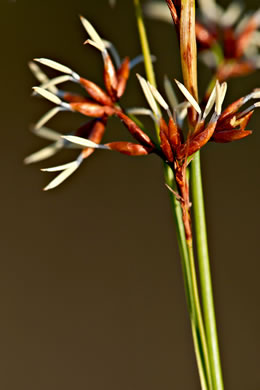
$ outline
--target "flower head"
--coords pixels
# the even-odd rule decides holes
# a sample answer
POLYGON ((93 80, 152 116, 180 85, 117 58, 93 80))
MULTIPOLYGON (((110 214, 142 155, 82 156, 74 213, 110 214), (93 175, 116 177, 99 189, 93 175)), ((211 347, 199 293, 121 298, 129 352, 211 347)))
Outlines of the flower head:
MULTIPOLYGON (((196 21, 196 35, 198 47, 201 54, 201 59, 210 67, 215 70, 220 61, 221 65, 218 70, 217 78, 222 82, 230 78, 247 74, 252 72, 260 67, 260 56, 259 52, 260 40, 259 32, 260 22, 260 9, 253 13, 249 13, 241 18, 243 7, 240 1, 233 1, 226 10, 221 7, 213 0, 199 0, 199 10, 198 17, 196 21)), ((179 28, 180 10, 179 1, 173 0, 167 0, 164 2, 156 1, 147 4, 145 8, 146 15, 149 17, 175 23, 178 34, 179 28)))
POLYGON ((143 60, 143 56, 139 56, 132 60, 127 57, 122 61, 120 57, 112 43, 101 38, 95 29, 87 19, 80 17, 82 24, 90 38, 85 43, 93 46, 100 51, 104 62, 104 80, 105 90, 95 83, 81 76, 69 67, 52 60, 44 58, 39 58, 29 63, 29 67, 41 85, 33 88, 33 94, 43 97, 56 105, 41 118, 33 127, 33 132, 39 136, 54 142, 41 150, 29 156, 24 160, 26 164, 34 163, 49 158, 64 148, 81 148, 81 152, 75 161, 55 167, 42 169, 43 171, 54 172, 62 171, 44 190, 52 189, 58 186, 76 170, 86 158, 90 156, 96 148, 115 150, 128 155, 143 155, 148 153, 154 146, 149 137, 126 115, 122 111, 119 105, 119 100, 125 91, 131 68, 143 60), (69 111, 76 112, 95 119, 88 121, 79 129, 64 136, 43 126, 60 111, 69 111), (145 145, 141 145, 121 142, 110 143, 105 146, 99 145, 104 134, 108 118, 113 115, 117 115, 136 139, 145 145), (72 93, 58 89, 58 85, 68 81, 79 84, 88 95, 72 93), (38 64, 54 69, 63 74, 51 79, 42 71, 38 64), (86 144, 70 142, 75 137, 90 142, 86 144), (113 61, 109 53, 113 56, 113 61))

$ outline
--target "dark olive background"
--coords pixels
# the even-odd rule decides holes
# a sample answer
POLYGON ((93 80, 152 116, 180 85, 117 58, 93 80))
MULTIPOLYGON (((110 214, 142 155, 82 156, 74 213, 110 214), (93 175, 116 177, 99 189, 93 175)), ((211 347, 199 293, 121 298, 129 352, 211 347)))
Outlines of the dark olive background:
MULTIPOLYGON (((96 50, 81 45, 87 37, 78 19, 78 13, 86 14, 103 36, 115 42, 121 54, 133 57, 140 51, 131 1, 121 0, 113 11, 105 1, 76 0, 72 1, 32 0, 9 1, 1 0, 1 98, 1 196, 0 335, 0 381, 2 389, 51 390, 120 390, 199 389, 199 385, 185 300, 180 263, 167 191, 164 186, 160 161, 154 157, 132 158, 114 153, 98 152, 82 165, 77 173, 56 190, 46 193, 40 190, 54 175, 39 172, 39 168, 72 160, 75 153, 62 153, 50 161, 28 167, 23 166, 22 158, 47 144, 28 132, 29 124, 35 121, 52 105, 29 96, 35 81, 27 69, 27 62, 34 57, 49 57, 69 65, 86 77, 102 83, 102 62, 96 50)), ((259 283, 259 185, 258 170, 260 141, 258 112, 249 125, 256 131, 249 139, 228 145, 209 144, 202 153, 209 238, 219 333, 226 390, 258 390, 260 386, 259 355, 260 346, 259 283)), ((174 33, 170 26, 159 22, 147 22, 153 52, 159 57, 155 66, 160 84, 165 73, 180 79, 179 57, 174 33)), ((247 93, 259 84, 259 74, 230 82, 227 102, 247 93)), ((52 120, 49 126, 65 132, 75 129, 85 119, 78 115, 65 113, 52 120)), ((133 71, 124 101, 127 106, 145 104, 133 71)), ((105 139, 118 140, 127 137, 125 129, 113 119, 105 139)), ((209 76, 204 68, 200 86, 205 86, 209 76)), ((247 1, 247 7, 256 7, 259 1, 247 1)), ((139 66, 136 71, 143 73, 143 67, 139 66)))

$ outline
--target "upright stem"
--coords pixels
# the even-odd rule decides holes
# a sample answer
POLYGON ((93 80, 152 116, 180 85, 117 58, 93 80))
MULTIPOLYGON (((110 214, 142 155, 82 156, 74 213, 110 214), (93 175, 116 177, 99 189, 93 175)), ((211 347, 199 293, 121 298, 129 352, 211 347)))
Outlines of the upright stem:
POLYGON ((205 214, 203 192, 201 172, 200 161, 200 154, 196 153, 192 163, 191 178, 193 193, 193 208, 195 227, 197 242, 198 259, 201 287, 201 292, 207 338, 214 388, 217 390, 224 390, 219 350, 214 306, 213 291, 212 287, 210 265, 207 241, 207 235, 205 214))
POLYGON ((140 4, 140 0, 134 0, 134 1, 137 23, 140 39, 140 41, 144 58, 144 62, 147 78, 152 85, 156 87, 156 81, 153 66, 151 59, 151 55, 148 41, 145 27, 142 13, 142 9, 140 4))
MULTIPOLYGON (((192 246, 187 244, 180 203, 173 194, 170 194, 173 213, 177 229, 177 237, 182 263, 185 289, 190 313, 192 333, 194 342, 194 346, 198 367, 202 390, 206 390, 211 389, 211 384, 209 362, 207 352, 206 338, 204 332, 203 321, 201 313, 197 283, 195 272, 195 266, 192 246)), ((140 40, 144 57, 144 61, 147 78, 152 85, 156 86, 156 82, 151 57, 149 45, 144 24, 140 0, 133 0, 135 7, 140 40)), ((164 167, 165 180, 168 185, 173 186, 174 182, 174 178, 171 170, 166 164, 164 167)), ((157 127, 157 134, 159 139, 159 130, 157 127)))
MULTIPOLYGON (((193 207, 197 245, 198 249, 198 263, 200 275, 201 291, 207 340, 213 386, 215 390, 224 390, 221 368, 218 343, 212 286, 208 251, 204 203, 200 162, 200 155, 197 151, 191 164, 191 177, 193 196, 193 207)), ((195 26, 195 0, 181 0, 181 7, 180 32, 180 40, 182 67, 185 86, 196 99, 198 98, 197 77, 197 56, 195 26)), ((190 120, 190 129, 193 124, 190 120)))

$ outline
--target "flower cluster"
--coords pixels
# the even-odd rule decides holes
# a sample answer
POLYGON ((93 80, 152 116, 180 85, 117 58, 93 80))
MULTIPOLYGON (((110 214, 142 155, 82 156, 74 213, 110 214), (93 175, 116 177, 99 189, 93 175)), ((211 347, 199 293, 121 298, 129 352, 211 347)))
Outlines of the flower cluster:
MULTIPOLYGON (((243 10, 243 6, 241 2, 237 1, 232 2, 226 10, 221 7, 213 0, 199 0, 199 10, 198 17, 196 21, 196 37, 201 59, 214 71, 217 73, 216 78, 222 82, 228 80, 229 78, 248 74, 260 68, 260 56, 259 52, 260 42, 260 10, 253 13, 249 13, 241 18, 243 10)), ((166 2, 155 1, 147 4, 145 8, 146 15, 153 18, 169 22, 173 20, 178 30, 180 11, 179 1, 174 0, 166 0, 166 2)))
MULTIPOLYGON (((146 149, 153 148, 153 144, 143 131, 138 128, 123 111, 120 107, 119 100, 124 93, 129 75, 130 70, 136 65, 143 60, 142 54, 131 61, 127 57, 122 61, 114 46, 109 42, 101 39, 94 28, 85 18, 81 17, 81 21, 90 38, 85 43, 93 46, 101 52, 104 63, 104 77, 105 91, 96 84, 80 76, 70 68, 55 61, 43 58, 35 59, 34 62, 29 63, 29 67, 41 85, 33 88, 34 93, 47 99, 57 106, 48 111, 33 127, 32 131, 37 135, 43 138, 54 141, 52 144, 37 152, 29 156, 25 160, 26 164, 37 162, 48 158, 52 156, 63 148, 76 147, 60 134, 46 127, 44 125, 60 111, 68 111, 77 112, 94 119, 86 123, 75 132, 73 136, 83 137, 96 144, 101 142, 106 126, 108 118, 113 115, 117 115, 126 125, 134 138, 145 143, 145 147, 125 142, 111 143, 105 147, 127 154, 146 154, 146 149), (57 85, 67 81, 71 81, 80 85, 87 92, 88 97, 63 91, 58 89, 57 85), (64 74, 50 80, 37 64, 38 63, 45 65, 64 74), (109 51, 113 57, 113 62, 109 53, 109 51)), ((55 167, 43 169, 43 171, 62 171, 44 190, 48 190, 56 187, 60 184, 76 170, 84 160, 94 152, 94 148, 88 148, 83 149, 76 160, 70 163, 55 167)), ((147 110, 129 109, 128 112, 135 113, 147 114, 147 110)))
POLYGON ((51 60, 41 58, 30 64, 31 69, 42 85, 33 88, 35 94, 42 96, 57 105, 43 116, 33 128, 33 132, 41 137, 55 142, 25 159, 26 164, 46 159, 65 147, 80 148, 80 153, 76 160, 59 166, 43 169, 50 172, 62 171, 44 190, 56 188, 77 169, 83 161, 93 153, 95 149, 111 150, 132 156, 140 156, 155 153, 172 168, 176 180, 178 192, 177 196, 183 206, 183 209, 188 210, 190 206, 188 186, 185 173, 193 154, 209 141, 222 142, 228 142, 246 137, 252 132, 246 128, 255 108, 260 106, 259 101, 241 111, 241 107, 250 100, 260 98, 260 90, 256 90, 232 103, 223 112, 222 107, 227 88, 226 82, 217 81, 205 105, 199 105, 183 84, 176 80, 177 86, 184 96, 184 101, 178 104, 170 79, 165 78, 165 89, 169 104, 165 100, 161 93, 141 76, 137 75, 141 86, 150 108, 137 108, 125 110, 120 106, 120 98, 125 90, 130 70, 138 61, 143 60, 140 56, 131 62, 128 57, 122 62, 111 43, 102 40, 94 28, 85 18, 81 17, 82 23, 90 37, 86 42, 95 47, 101 52, 104 63, 104 80, 105 90, 93 82, 82 77, 68 67, 51 60), (79 113, 94 119, 90 120, 73 133, 64 135, 45 127, 46 122, 59 112, 65 110, 79 113), (108 120, 112 115, 120 119, 133 137, 139 143, 125 142, 113 142, 101 144, 102 139, 108 120), (149 115, 161 131, 159 144, 151 139, 132 117, 131 114, 142 114, 149 115), (57 85, 67 81, 71 81, 79 84, 87 92, 88 97, 58 90, 57 85), (191 108, 195 113, 194 129, 186 137, 183 127, 185 117, 191 108), (64 74, 51 80, 42 72, 37 63, 53 68, 64 74), (161 113, 160 106, 168 116, 167 122, 161 113), (108 50, 113 54, 113 62, 108 50))

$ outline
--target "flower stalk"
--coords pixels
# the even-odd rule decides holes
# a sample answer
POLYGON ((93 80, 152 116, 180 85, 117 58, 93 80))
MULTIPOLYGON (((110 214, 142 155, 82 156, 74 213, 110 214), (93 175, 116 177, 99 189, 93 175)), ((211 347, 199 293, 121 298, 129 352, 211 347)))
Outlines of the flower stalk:
MULTIPOLYGON (((193 209, 196 237, 198 252, 198 265, 200 276, 201 291, 208 350, 211 369, 211 376, 213 384, 213 389, 220 390, 224 388, 223 383, 216 325, 213 295, 208 249, 206 224, 200 160, 200 152, 197 151, 191 163, 191 179, 193 199, 193 209)), ((184 83, 189 92, 197 99, 198 98, 197 75, 197 59, 195 11, 195 0, 181 0, 180 36, 181 60, 183 73, 184 83)), ((190 119, 190 127, 192 132, 192 122, 190 119)))
MULTIPOLYGON (((176 223, 178 243, 182 262, 185 289, 190 313, 192 333, 196 358, 201 384, 202 390, 212 389, 212 384, 209 361, 206 338, 200 305, 195 266, 191 234, 190 210, 189 199, 182 205, 174 194, 170 193, 173 215, 176 223)), ((134 0, 139 34, 141 44, 144 57, 144 61, 147 78, 151 85, 156 87, 156 83, 149 45, 144 24, 140 0, 134 0)), ((192 61, 193 66, 192 75, 192 79, 190 79, 190 74, 189 69, 185 68, 185 78, 188 82, 188 89, 192 91, 192 95, 197 99, 197 65, 192 61)), ((191 36, 185 36, 185 48, 182 49, 182 54, 188 51, 194 54, 196 47, 196 40, 194 44, 191 36), (192 43, 192 50, 188 47, 192 43)), ((164 171, 166 183, 171 187, 176 186, 172 172, 168 165, 164 164, 164 171)), ((189 184, 186 182, 186 167, 185 169, 184 187, 189 184)), ((185 196, 189 192, 184 188, 182 195, 185 196)), ((191 20, 190 10, 185 10, 191 20)), ((189 34, 192 35, 192 27, 189 34)), ((192 12, 195 14, 195 8, 192 12)), ((183 22, 183 31, 185 27, 183 22)))

